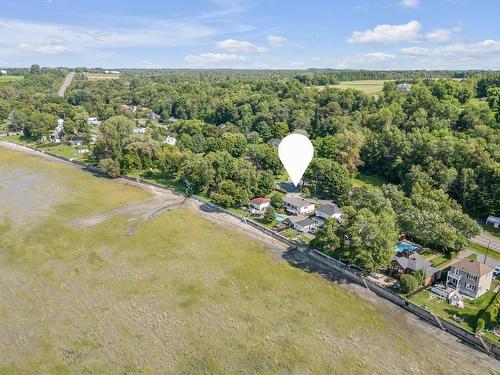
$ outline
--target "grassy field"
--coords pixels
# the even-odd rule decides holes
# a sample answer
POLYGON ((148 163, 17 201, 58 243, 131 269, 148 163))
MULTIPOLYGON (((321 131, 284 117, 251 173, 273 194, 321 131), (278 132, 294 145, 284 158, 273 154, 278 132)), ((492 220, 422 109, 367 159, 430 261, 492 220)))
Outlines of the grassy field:
POLYGON ((380 188, 383 184, 387 183, 382 177, 374 175, 369 175, 361 173, 357 173, 359 174, 353 180, 353 185, 359 187, 364 186, 368 186, 376 188, 380 188))
POLYGON ((40 145, 36 143, 36 139, 31 138, 27 138, 23 136, 17 135, 12 136, 7 136, 0 138, 0 140, 4 140, 12 142, 18 144, 31 147, 39 150, 49 152, 61 156, 68 158, 72 158, 84 161, 90 154, 77 154, 76 151, 79 146, 70 146, 70 145, 61 143, 57 144, 44 144, 40 145))
POLYGON ((456 343, 454 338, 441 335, 429 336, 430 327, 409 320, 401 310, 388 304, 374 305, 316 275, 305 272, 271 256, 262 245, 228 227, 216 225, 188 207, 166 212, 149 219, 130 207, 146 206, 152 197, 149 193, 118 181, 93 176, 74 167, 0 148, 0 231, 2 238, 0 251, 0 374, 42 373, 46 374, 103 373, 143 374, 254 374, 372 374, 377 373, 494 374, 496 362, 456 343))
POLYGON ((85 76, 87 80, 93 81, 100 80, 116 80, 120 78, 120 75, 118 74, 114 74, 96 73, 84 73, 85 76))
POLYGON ((349 88, 358 90, 363 92, 367 94, 374 94, 382 91, 383 86, 386 81, 382 80, 359 80, 355 81, 351 81, 341 82, 339 84, 332 86, 338 88, 345 89, 349 88))
POLYGON ((17 82, 18 81, 22 80, 25 78, 22 76, 0 76, 0 84, 5 83, 17 82))

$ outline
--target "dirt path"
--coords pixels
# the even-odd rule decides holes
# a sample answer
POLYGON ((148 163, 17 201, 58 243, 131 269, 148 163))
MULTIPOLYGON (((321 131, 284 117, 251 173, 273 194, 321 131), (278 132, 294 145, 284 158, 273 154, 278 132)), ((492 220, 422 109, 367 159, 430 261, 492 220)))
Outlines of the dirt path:
POLYGON ((70 72, 65 78, 58 92, 58 96, 60 97, 64 97, 67 89, 69 87, 73 80, 75 75, 75 72, 70 72))

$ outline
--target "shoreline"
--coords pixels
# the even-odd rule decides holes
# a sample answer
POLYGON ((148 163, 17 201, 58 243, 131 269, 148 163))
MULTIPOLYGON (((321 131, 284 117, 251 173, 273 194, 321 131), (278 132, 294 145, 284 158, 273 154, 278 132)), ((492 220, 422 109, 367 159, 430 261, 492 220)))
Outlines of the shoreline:
MULTIPOLYGON (((286 261, 301 268, 305 272, 315 273, 346 292, 351 293, 374 306, 381 314, 387 317, 388 321, 392 319, 404 319, 409 331, 417 331, 430 336, 442 346, 459 350, 462 356, 471 355, 477 360, 496 361, 485 353, 477 350, 462 342, 453 335, 425 322, 412 313, 381 297, 374 292, 348 280, 338 273, 296 250, 290 250, 285 244, 225 213, 202 210, 203 203, 191 198, 186 198, 182 207, 197 213, 203 218, 226 228, 230 228, 264 245, 267 251, 277 261, 286 261)), ((51 161, 57 161, 83 169, 90 172, 77 164, 25 146, 6 141, 0 140, 0 146, 16 151, 22 152, 51 161)), ((120 178, 113 179, 120 183, 124 183, 147 191, 155 195, 155 190, 159 189, 169 197, 178 196, 168 187, 156 188, 141 182, 120 178)))

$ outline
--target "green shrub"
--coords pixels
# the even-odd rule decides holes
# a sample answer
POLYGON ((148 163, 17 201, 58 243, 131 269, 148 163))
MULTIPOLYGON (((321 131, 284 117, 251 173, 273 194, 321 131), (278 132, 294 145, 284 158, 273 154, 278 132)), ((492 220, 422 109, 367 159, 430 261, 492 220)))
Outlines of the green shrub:
POLYGON ((418 280, 414 276, 409 274, 406 274, 401 276, 400 281, 401 291, 404 293, 409 293, 417 289, 419 285, 418 280))
POLYGON ((500 303, 500 295, 498 292, 494 298, 493 296, 491 303, 487 306, 479 317, 477 321, 476 328, 476 332, 483 330, 496 321, 498 312, 497 303, 500 303))

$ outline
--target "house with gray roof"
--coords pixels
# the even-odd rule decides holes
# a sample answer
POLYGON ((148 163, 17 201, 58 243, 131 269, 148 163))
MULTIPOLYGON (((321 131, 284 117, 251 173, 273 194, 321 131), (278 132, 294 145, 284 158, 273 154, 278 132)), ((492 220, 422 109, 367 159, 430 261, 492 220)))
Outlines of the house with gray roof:
POLYGON ((419 271, 424 271, 425 274, 424 285, 429 285, 435 280, 435 276, 438 271, 437 269, 431 266, 431 263, 423 259, 420 254, 414 251, 410 250, 405 250, 398 252, 394 258, 391 262, 389 268, 392 272, 399 275, 408 274, 413 274, 419 271))
POLYGON ((465 296, 474 299, 479 297, 485 293, 490 289, 493 278, 493 268, 487 265, 472 259, 464 258, 451 266, 447 274, 446 282, 446 286, 456 290, 465 296))
POLYGON ((342 213, 339 207, 334 203, 329 203, 321 205, 317 209, 316 207, 315 213, 316 217, 323 219, 327 219, 334 218, 338 220, 340 220, 342 215, 342 213))
POLYGON ((305 215, 313 213, 315 209, 315 204, 299 196, 291 195, 286 195, 283 199, 284 204, 284 208, 290 213, 296 215, 305 215))

